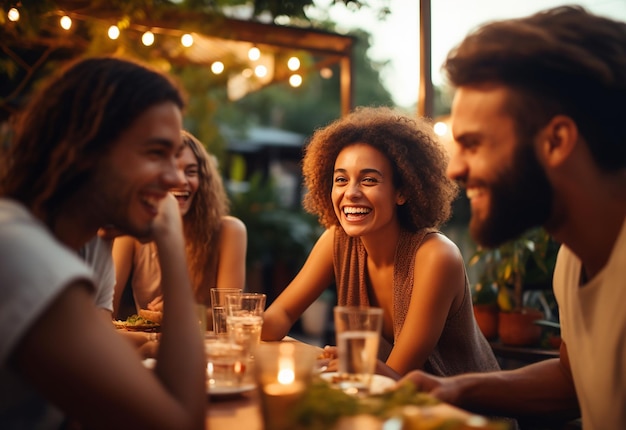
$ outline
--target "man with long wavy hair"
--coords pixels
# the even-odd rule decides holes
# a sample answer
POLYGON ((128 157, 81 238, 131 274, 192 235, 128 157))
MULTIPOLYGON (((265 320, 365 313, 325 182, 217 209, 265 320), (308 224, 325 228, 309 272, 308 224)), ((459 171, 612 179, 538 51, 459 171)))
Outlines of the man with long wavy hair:
POLYGON ((168 191, 180 183, 176 168, 177 156, 183 148, 181 137, 183 100, 179 88, 164 75, 139 64, 115 58, 95 58, 79 61, 61 72, 36 94, 19 117, 12 143, 2 158, 4 165, 0 186, 0 409, 0 428, 62 428, 77 423, 83 428, 204 429, 205 409, 204 357, 186 265, 181 217, 175 199, 168 191), (80 249, 108 224, 139 237, 151 237, 158 246, 163 278, 164 312, 161 342, 155 372, 145 368, 131 345, 116 333, 111 323, 103 319, 93 297, 96 276, 79 255, 80 249))

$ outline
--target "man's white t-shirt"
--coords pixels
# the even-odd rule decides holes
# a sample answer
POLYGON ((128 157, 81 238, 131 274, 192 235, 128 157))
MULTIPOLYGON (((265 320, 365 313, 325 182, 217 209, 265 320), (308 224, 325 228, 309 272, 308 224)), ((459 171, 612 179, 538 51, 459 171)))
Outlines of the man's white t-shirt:
POLYGON ((607 263, 595 277, 585 284, 581 285, 581 262, 567 247, 562 246, 557 259, 554 276, 554 290, 559 309, 562 338, 566 344, 577 394, 581 409, 583 429, 591 430, 626 429, 626 218, 607 263))
POLYGON ((65 246, 54 237, 45 225, 35 218, 24 206, 10 199, 0 198, 0 429, 36 429, 58 428, 63 419, 59 411, 47 402, 15 372, 9 359, 16 346, 33 324, 60 294, 66 288, 75 281, 83 280, 94 286, 94 277, 92 269, 82 260, 78 254, 65 246))
POLYGON ((88 264, 93 270, 96 279, 95 302, 97 308, 113 311, 113 301, 114 289, 116 281, 114 265, 112 257, 112 240, 107 240, 100 237, 96 236, 82 247, 79 254, 88 264))

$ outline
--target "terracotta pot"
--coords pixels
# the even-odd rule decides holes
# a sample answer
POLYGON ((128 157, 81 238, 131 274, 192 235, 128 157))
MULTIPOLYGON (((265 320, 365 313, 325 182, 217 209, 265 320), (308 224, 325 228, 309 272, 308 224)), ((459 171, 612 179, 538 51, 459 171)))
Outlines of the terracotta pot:
POLYGON ((551 348, 555 349, 559 349, 561 344, 562 339, 561 339, 560 335, 550 335, 548 338, 548 343, 551 348))
POLYGON ((544 313, 535 309, 524 309, 520 311, 502 312, 499 313, 498 332, 502 345, 517 346, 533 346, 538 344, 541 339, 542 328, 532 322, 544 318, 544 313))
POLYGON ((498 317, 499 311, 496 304, 475 304, 473 307, 475 319, 481 331, 487 340, 492 340, 497 338, 498 334, 498 317))

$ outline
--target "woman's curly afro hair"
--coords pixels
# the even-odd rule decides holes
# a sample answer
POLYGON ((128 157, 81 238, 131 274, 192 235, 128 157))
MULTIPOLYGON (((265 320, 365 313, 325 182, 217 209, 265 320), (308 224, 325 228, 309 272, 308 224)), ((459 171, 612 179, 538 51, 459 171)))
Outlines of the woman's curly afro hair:
POLYGON ((308 212, 317 215, 319 222, 326 228, 339 224, 331 199, 332 181, 335 161, 338 155, 345 147, 358 143, 369 144, 387 157, 391 163, 394 174, 394 185, 406 199, 406 203, 398 208, 398 215, 401 226, 411 232, 427 227, 437 228, 451 216, 451 204, 458 192, 456 184, 445 175, 448 159, 447 153, 433 132, 431 123, 423 119, 412 118, 387 107, 360 107, 348 115, 335 121, 323 128, 316 130, 306 148, 303 163, 304 184, 308 191, 304 197, 303 205, 308 212))

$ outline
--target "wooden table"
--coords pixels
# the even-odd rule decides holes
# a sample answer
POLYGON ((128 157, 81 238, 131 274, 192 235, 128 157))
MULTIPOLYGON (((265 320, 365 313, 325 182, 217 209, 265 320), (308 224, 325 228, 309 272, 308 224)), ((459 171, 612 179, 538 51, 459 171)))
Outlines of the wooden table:
MULTIPOLYGON (((218 429, 233 430, 237 429, 254 430, 264 430, 258 395, 255 390, 235 397, 220 399, 210 399, 206 416, 206 429, 218 429)), ((384 423, 375 417, 367 415, 340 418, 332 430, 371 430, 398 429, 400 424, 388 422, 384 423)), ((461 419, 467 419, 473 415, 467 412, 447 404, 440 404, 428 407, 431 412, 426 414, 445 416, 449 418, 455 417, 461 419)))
MULTIPOLYGON (((239 395, 221 397, 207 396, 208 400, 208 406, 206 416, 206 429, 227 429, 229 430, 239 428, 247 430, 263 430, 262 418, 259 397, 257 390, 253 390, 239 395)), ((285 337, 281 342, 293 342, 304 343, 290 337, 285 337)), ((322 348, 316 346, 310 345, 316 354, 321 354, 322 348)))
MULTIPOLYGON (((205 424, 207 429, 213 430, 218 429, 233 430, 237 429, 254 430, 264 430, 259 397, 257 390, 253 390, 242 394, 226 397, 219 397, 207 396, 208 402, 205 424)), ((358 416, 341 418, 332 430, 381 430, 389 428, 399 428, 398 426, 393 427, 370 415, 362 415, 358 416)), ((442 414, 448 417, 457 417, 463 419, 469 418, 472 414, 444 403, 431 407, 434 414, 442 414)), ((282 341, 298 341, 292 338, 286 338, 282 341)), ((321 353, 322 349, 316 346, 310 346, 317 349, 321 353)))
POLYGON ((225 398, 215 398, 209 397, 206 419, 206 429, 227 429, 232 430, 240 428, 247 430, 263 430, 262 419, 257 391, 254 390, 250 392, 236 396, 225 398))

